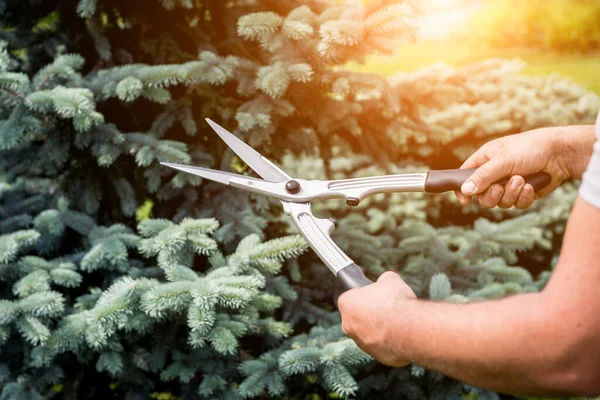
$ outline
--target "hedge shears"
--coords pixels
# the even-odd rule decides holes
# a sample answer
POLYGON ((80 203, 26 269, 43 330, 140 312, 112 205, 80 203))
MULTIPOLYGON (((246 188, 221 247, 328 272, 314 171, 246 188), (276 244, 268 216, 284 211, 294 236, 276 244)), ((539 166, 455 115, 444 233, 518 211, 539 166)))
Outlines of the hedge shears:
MULTIPOLYGON (((356 264, 335 244, 330 235, 336 225, 334 220, 314 217, 311 210, 311 201, 317 199, 343 198, 349 206, 357 206, 363 198, 379 193, 400 192, 417 192, 438 193, 460 190, 461 185, 472 175, 475 169, 433 170, 421 173, 411 173, 324 181, 293 178, 241 140, 216 123, 207 118, 208 124, 237 155, 242 160, 263 179, 200 167, 178 164, 161 162, 163 165, 193 174, 216 182, 279 199, 286 214, 290 215, 295 225, 310 246, 330 270, 342 283, 348 289, 358 288, 374 283, 365 276, 362 269, 356 264)), ((524 178, 529 183, 538 191, 550 182, 550 176, 545 173, 537 173, 524 178)), ((508 177, 497 182, 503 185, 507 183, 508 177)))

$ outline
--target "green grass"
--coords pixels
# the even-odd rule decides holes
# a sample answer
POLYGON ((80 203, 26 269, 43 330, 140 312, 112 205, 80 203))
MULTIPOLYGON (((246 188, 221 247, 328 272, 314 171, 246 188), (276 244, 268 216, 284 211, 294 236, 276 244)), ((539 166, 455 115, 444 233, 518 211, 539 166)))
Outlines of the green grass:
POLYGON ((400 71, 412 71, 436 62, 444 62, 452 65, 459 66, 479 61, 488 58, 520 58, 527 62, 528 66, 523 72, 530 75, 547 75, 555 71, 577 82, 590 90, 600 93, 600 54, 570 54, 546 53, 524 49, 494 49, 476 44, 473 40, 454 39, 446 42, 423 41, 412 44, 406 43, 400 45, 396 55, 389 57, 371 56, 365 64, 350 63, 346 66, 351 70, 375 72, 385 75, 390 75, 400 71))

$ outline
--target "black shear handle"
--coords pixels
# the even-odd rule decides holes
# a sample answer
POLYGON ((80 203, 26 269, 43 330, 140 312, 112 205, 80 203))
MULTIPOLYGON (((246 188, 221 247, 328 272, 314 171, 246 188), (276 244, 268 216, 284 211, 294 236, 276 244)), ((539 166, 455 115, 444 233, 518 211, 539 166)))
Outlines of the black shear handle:
POLYGON ((374 283, 365 276, 363 270, 359 266, 354 263, 352 263, 343 268, 337 272, 337 277, 342 283, 347 290, 352 289, 360 288, 368 285, 374 283))
MULTIPOLYGON (((450 170, 433 170, 428 173, 425 184, 425 191, 429 193, 441 193, 449 191, 459 191, 463 183, 468 180, 475 171, 475 169, 452 169, 450 170)), ((530 183, 536 192, 548 185, 550 183, 551 179, 550 175, 544 172, 532 174, 524 177, 526 183, 530 183)), ((496 182, 504 186, 508 181, 509 177, 506 177, 496 182)))

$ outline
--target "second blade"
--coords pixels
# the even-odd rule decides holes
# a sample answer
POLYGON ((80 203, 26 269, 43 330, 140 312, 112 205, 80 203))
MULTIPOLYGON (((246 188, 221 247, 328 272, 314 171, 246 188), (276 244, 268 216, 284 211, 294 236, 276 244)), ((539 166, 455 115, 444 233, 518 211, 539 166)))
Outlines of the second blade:
POLYGON ((290 178, 278 171, 270 165, 262 155, 231 133, 211 120, 206 118, 207 122, 211 127, 232 150, 253 170, 264 179, 273 182, 280 182, 288 180, 290 178))

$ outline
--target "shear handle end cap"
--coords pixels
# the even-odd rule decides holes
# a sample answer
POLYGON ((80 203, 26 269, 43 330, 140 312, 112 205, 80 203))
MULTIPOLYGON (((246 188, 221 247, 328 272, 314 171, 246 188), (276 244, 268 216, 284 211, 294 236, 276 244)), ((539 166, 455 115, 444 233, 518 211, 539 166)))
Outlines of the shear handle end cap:
POLYGON ((337 272, 337 277, 342 283, 347 290, 351 289, 360 288, 374 283, 365 276, 363 270, 359 266, 354 263, 352 263, 337 272))

